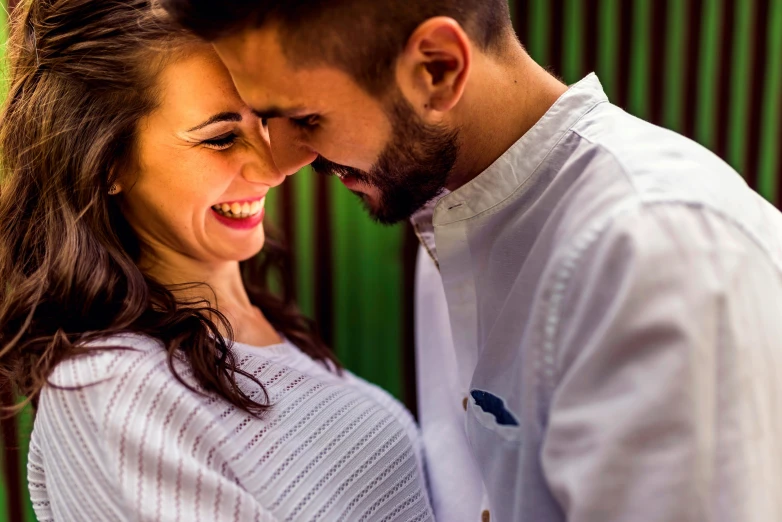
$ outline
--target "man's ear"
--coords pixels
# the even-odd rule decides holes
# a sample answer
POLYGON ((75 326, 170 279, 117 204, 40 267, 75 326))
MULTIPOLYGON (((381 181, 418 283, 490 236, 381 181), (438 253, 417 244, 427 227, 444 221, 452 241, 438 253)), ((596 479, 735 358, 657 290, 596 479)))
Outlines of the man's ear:
POLYGON ((397 63, 396 70, 397 81, 402 92, 418 111, 427 114, 431 111, 446 112, 452 109, 462 97, 470 71, 472 58, 472 43, 460 24, 451 18, 443 17, 435 17, 424 22, 414 31, 397 63))

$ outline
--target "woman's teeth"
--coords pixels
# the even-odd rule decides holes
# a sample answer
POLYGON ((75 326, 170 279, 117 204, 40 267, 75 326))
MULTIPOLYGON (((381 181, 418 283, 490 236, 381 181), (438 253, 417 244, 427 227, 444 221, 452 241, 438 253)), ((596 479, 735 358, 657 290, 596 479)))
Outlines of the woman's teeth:
POLYGON ((229 218, 238 219, 244 219, 259 214, 264 207, 265 202, 265 198, 251 202, 238 203, 240 202, 216 204, 211 208, 221 215, 229 218))

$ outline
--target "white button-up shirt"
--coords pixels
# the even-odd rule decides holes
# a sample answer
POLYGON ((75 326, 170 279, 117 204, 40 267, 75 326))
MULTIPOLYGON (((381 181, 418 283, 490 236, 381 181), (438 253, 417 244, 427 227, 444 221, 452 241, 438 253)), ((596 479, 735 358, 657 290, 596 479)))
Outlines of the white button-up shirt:
MULTIPOLYGON (((450 419, 461 417, 474 462, 467 461, 466 474, 477 468, 485 484, 492 521, 557 522, 731 522, 782 521, 782 214, 752 191, 730 167, 705 149, 683 137, 634 118, 608 102, 596 77, 591 75, 564 94, 543 118, 484 173, 413 218, 417 230, 439 265, 453 340, 451 390, 458 405, 465 380, 469 399, 466 412, 450 407, 450 419)), ((431 476, 452 465, 440 444, 458 441, 457 435, 441 441, 425 431, 431 476)), ((419 359, 429 349, 421 332, 444 324, 419 306, 419 359)), ((435 508, 456 491, 451 483, 432 480, 435 508)), ((420 375, 422 402, 442 383, 442 377, 420 375)), ((424 428, 433 407, 421 409, 424 428)))

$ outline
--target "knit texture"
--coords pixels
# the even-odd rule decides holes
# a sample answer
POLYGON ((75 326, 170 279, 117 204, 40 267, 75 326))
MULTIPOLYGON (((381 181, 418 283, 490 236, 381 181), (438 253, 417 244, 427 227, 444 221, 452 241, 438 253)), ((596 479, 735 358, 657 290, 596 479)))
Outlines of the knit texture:
MULTIPOLYGON (((287 343, 272 347, 256 348, 236 343, 233 348, 241 368, 257 377, 265 386, 273 408, 260 419, 245 414, 220 399, 199 396, 174 379, 161 344, 141 336, 123 336, 102 344, 130 347, 134 350, 100 351, 59 364, 50 380, 59 387, 88 386, 75 391, 48 386, 42 392, 31 441, 28 468, 29 487, 36 515, 42 521, 160 520, 165 521, 433 521, 424 479, 422 449, 417 427, 409 413, 387 393, 348 373, 338 376, 287 343)), ((262 391, 245 378, 239 384, 257 400, 263 400, 262 391)), ((190 379, 183 362, 180 371, 190 379)))

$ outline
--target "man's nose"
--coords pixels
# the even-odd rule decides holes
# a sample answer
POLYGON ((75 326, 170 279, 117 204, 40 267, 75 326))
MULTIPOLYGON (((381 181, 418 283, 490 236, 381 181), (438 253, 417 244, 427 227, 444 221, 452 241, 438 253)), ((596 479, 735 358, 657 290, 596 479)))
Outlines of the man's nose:
POLYGON ((250 141, 254 153, 247 157, 247 161, 243 164, 241 172, 242 175, 248 182, 264 184, 273 187, 277 186, 283 182, 285 178, 276 165, 270 147, 268 137, 264 133, 260 133, 255 136, 256 139, 250 141))
POLYGON ((313 162, 317 157, 317 153, 302 143, 299 131, 285 118, 276 118, 269 120, 268 125, 272 156, 279 171, 285 175, 292 175, 305 166, 313 162))

